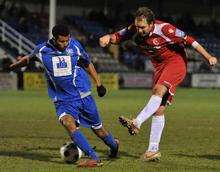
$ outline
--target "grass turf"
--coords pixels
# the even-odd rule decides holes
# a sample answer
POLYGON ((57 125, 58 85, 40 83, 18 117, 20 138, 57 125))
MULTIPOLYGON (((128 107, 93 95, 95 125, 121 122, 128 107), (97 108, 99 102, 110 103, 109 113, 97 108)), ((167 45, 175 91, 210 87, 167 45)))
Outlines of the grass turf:
MULTIPOLYGON (((161 143, 162 160, 158 163, 148 163, 139 161, 139 156, 144 152, 148 145, 150 124, 150 120, 143 124, 139 135, 135 136, 129 136, 127 130, 119 125, 117 120, 119 115, 124 115, 128 117, 133 116, 144 106, 150 95, 150 90, 130 90, 109 91, 106 97, 102 98, 95 96, 103 121, 105 127, 111 131, 114 136, 120 138, 120 157, 113 161, 106 161, 107 147, 87 129, 82 128, 83 133, 86 135, 92 145, 96 147, 97 152, 103 160, 104 166, 100 168, 95 168, 94 171, 116 171, 114 172, 123 171, 129 172, 156 171, 220 171, 220 107, 219 103, 220 97, 220 90, 204 89, 179 89, 175 98, 174 104, 167 109, 166 116, 166 124, 161 143)), ((74 165, 64 164, 59 157, 59 147, 65 142, 69 140, 68 136, 57 120, 53 105, 47 97, 46 91, 23 91, 13 92, 0 92, 0 171, 79 171, 93 171, 90 169, 79 169, 74 165)))

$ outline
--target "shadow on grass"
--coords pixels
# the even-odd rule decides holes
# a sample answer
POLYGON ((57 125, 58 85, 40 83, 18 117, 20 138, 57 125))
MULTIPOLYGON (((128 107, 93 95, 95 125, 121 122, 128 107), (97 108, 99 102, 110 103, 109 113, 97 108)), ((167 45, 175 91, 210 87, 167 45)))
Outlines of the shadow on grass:
MULTIPOLYGON (((119 151, 118 158, 114 159, 116 160, 122 158, 120 157, 125 157, 135 159, 139 159, 139 156, 134 155, 130 154, 129 153, 124 151, 120 151, 120 148, 119 151)), ((99 157, 101 158, 106 158, 108 154, 108 150, 106 149, 107 150, 100 149, 96 149, 95 147, 95 151, 98 153, 101 153, 105 155, 101 156, 99 157)))
POLYGON ((20 139, 18 138, 27 139, 45 139, 60 140, 60 139, 64 140, 67 138, 63 136, 35 136, 29 135, 31 136, 23 135, 0 135, 1 138, 6 139, 8 138, 13 139, 18 139, 16 138, 20 139))
POLYGON ((15 157, 20 157, 25 159, 34 160, 49 162, 63 164, 63 162, 59 161, 51 160, 54 158, 59 158, 57 157, 53 157, 47 154, 37 153, 28 152, 24 151, 0 151, 0 156, 15 157))
MULTIPOLYGON (((20 157, 25 159, 41 161, 54 163, 59 164, 66 164, 61 161, 53 159, 58 159, 61 157, 57 156, 52 156, 48 154, 44 153, 31 152, 29 151, 40 150, 49 150, 53 151, 55 150, 59 151, 59 148, 55 147, 38 147, 36 148, 26 148, 26 150, 22 151, 0 151, 0 156, 15 157, 20 157)), ((117 161, 115 160, 122 158, 120 157, 125 157, 134 159, 138 159, 139 157, 128 153, 128 152, 123 151, 119 151, 119 157, 114 159, 109 159, 107 155, 108 155, 108 151, 106 148, 105 150, 101 149, 95 149, 95 152, 103 154, 99 157, 102 159, 106 161, 109 161, 109 163, 112 161, 117 161)))
MULTIPOLYGON (((34 148, 28 148, 24 149, 27 151, 42 150, 58 151, 59 151, 60 148, 58 147, 39 147, 41 146, 34 148)), ((129 152, 121 151, 119 149, 119 158, 121 157, 125 157, 135 159, 139 159, 139 156, 137 156, 127 153, 129 152)), ((97 149, 95 146, 94 149, 97 153, 101 153, 103 155, 99 157, 101 158, 105 158, 104 159, 108 156, 109 151, 108 153, 108 148, 106 145, 106 149, 97 149)))
POLYGON ((43 150, 55 151, 59 152, 60 148, 58 147, 44 147, 38 146, 40 147, 30 148, 25 148, 26 151, 30 151, 43 150))
POLYGON ((220 155, 213 155, 209 154, 199 155, 195 155, 181 154, 174 154, 172 155, 185 157, 198 158, 206 159, 215 160, 220 160, 220 155))

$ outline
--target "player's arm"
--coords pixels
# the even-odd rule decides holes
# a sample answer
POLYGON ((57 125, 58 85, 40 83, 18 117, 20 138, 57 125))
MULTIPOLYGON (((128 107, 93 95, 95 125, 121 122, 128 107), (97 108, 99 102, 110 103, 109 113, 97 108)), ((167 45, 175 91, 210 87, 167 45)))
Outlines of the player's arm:
POLYGON ((102 85, 100 79, 94 66, 92 62, 90 61, 89 61, 82 56, 80 56, 78 60, 77 65, 84 68, 92 78, 94 81, 97 87, 101 86, 102 85))
POLYGON ((98 74, 97 73, 97 72, 93 64, 94 63, 89 63, 88 68, 87 66, 87 70, 90 75, 95 82, 96 86, 98 87, 102 85, 98 74))
POLYGON ((177 43, 181 43, 181 42, 187 45, 188 45, 192 46, 195 50, 203 56, 205 60, 207 60, 209 64, 213 66, 214 65, 217 63, 217 58, 209 54, 202 45, 197 42, 193 37, 188 35, 184 32, 174 26, 170 24, 168 24, 164 26, 162 30, 165 35, 169 38, 170 38, 172 42, 177 43))
POLYGON ((106 89, 102 84, 99 76, 93 64, 94 63, 89 63, 88 68, 87 66, 87 70, 89 74, 95 82, 97 89, 97 90, 99 97, 103 97, 106 93, 106 89))
POLYGON ((112 34, 108 34, 103 36, 99 38, 99 43, 101 47, 105 47, 110 44, 117 44, 123 41, 130 39, 135 32, 135 28, 134 25, 131 25, 127 27, 122 29, 122 30, 116 32, 112 34))
MULTIPOLYGON (((208 61, 209 65, 213 66, 217 64, 218 61, 216 57, 212 56, 211 54, 207 52, 203 46, 196 41, 188 41, 197 52, 201 54, 206 61, 208 61)), ((189 39, 191 38, 186 38, 186 40, 189 39)), ((188 35, 187 37, 189 37, 188 35)))
POLYGON ((30 60, 31 59, 29 55, 27 55, 22 57, 20 56, 17 57, 17 61, 13 63, 10 65, 10 69, 13 69, 11 70, 18 68, 23 67, 28 65, 30 60))
POLYGON ((97 88, 97 92, 99 97, 103 97, 106 93, 106 89, 102 84, 95 68, 91 61, 91 59, 89 55, 78 41, 76 41, 76 43, 78 47, 80 52, 78 52, 82 55, 80 55, 77 63, 78 63, 78 65, 86 69, 88 73, 92 78, 95 82, 97 88))
POLYGON ((28 65, 30 61, 39 61, 38 56, 39 56, 39 52, 40 46, 41 45, 36 46, 32 52, 28 55, 22 56, 18 56, 16 59, 17 61, 11 64, 10 67, 12 70, 18 68, 23 67, 28 65))
POLYGON ((117 40, 115 34, 107 34, 103 36, 99 39, 99 43, 101 47, 105 47, 110 44, 116 44, 117 42, 117 40))

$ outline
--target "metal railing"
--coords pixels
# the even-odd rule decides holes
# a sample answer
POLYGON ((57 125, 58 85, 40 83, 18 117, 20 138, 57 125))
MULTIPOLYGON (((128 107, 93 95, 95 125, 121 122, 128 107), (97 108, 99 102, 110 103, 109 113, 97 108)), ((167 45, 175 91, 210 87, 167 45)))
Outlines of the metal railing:
POLYGON ((2 41, 3 42, 7 42, 18 51, 19 54, 29 54, 34 49, 36 45, 31 41, 25 37, 21 34, 6 23, 2 20, 0 18, 0 38, 2 41))

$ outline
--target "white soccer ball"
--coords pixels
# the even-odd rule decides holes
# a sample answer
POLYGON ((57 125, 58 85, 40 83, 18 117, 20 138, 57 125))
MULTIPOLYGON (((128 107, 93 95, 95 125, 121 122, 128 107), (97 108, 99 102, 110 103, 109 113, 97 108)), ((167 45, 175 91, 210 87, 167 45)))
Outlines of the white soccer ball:
POLYGON ((83 153, 81 149, 77 147, 77 145, 73 142, 68 142, 66 143, 65 143, 61 146, 60 151, 61 158, 64 162, 69 163, 74 163, 78 161, 82 156, 83 153))

